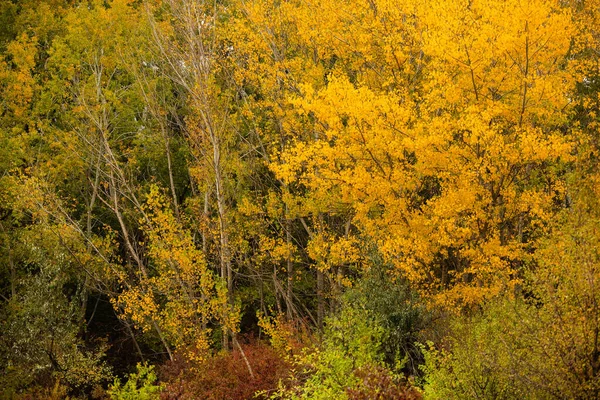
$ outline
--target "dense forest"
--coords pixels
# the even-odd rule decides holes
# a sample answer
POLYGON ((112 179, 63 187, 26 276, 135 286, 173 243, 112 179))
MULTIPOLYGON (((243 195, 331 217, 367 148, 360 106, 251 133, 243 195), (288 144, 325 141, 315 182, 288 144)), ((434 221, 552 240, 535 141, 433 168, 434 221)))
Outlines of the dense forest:
POLYGON ((0 399, 392 399, 600 399, 600 0, 0 0, 0 399))

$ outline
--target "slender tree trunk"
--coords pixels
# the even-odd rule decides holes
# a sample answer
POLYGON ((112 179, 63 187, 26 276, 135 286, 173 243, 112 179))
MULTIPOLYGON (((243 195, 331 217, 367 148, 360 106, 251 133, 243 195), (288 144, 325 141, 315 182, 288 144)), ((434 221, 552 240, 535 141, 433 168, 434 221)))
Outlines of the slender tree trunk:
POLYGON ((178 200, 175 186, 172 163, 171 154, 170 143, 168 135, 166 128, 162 127, 165 144, 165 150, 167 161, 169 180, 170 187, 173 200, 173 205, 176 217, 179 221, 180 217, 178 200))
MULTIPOLYGON (((221 278, 225 280, 228 292, 228 300, 231 305, 233 302, 233 285, 231 261, 229 242, 229 238, 227 228, 227 212, 223 187, 222 175, 220 163, 220 151, 218 141, 214 137, 213 144, 213 160, 215 171, 215 184, 217 205, 219 220, 220 250, 220 256, 221 278)), ((230 332, 224 332, 223 339, 223 347, 229 350, 229 340, 230 332)))
MULTIPOLYGON (((7 233, 6 237, 8 249, 8 260, 10 271, 11 280, 10 278, 11 294, 12 299, 16 298, 16 290, 17 272, 15 264, 13 258, 13 250, 10 242, 10 238, 7 233)), ((5 231, 3 225, 0 225, 3 231, 5 231)))
MULTIPOLYGON (((209 219, 209 194, 208 189, 207 189, 204 194, 204 198, 203 213, 205 223, 208 223, 209 219)), ((207 238, 206 229, 202 231, 202 243, 203 253, 206 255, 208 251, 208 243, 207 238)))
MULTIPOLYGON (((317 269, 317 308, 318 306, 317 313, 318 326, 320 330, 322 330, 324 321, 325 313, 325 303, 324 288, 325 290, 324 274, 322 270, 318 268, 317 269)), ((320 230, 324 229, 324 221, 323 214, 319 212, 318 217, 318 229, 320 230)), ((318 138, 318 136, 315 137, 318 138)))
POLYGON ((243 349, 239 343, 235 335, 232 335, 233 342, 240 352, 241 355, 246 365, 250 375, 253 380, 255 377, 254 373, 249 362, 243 349))
POLYGON ((323 328, 323 325, 325 313, 324 288, 324 275, 321 270, 317 269, 316 273, 317 281, 317 320, 318 328, 321 329, 323 328))
POLYGON ((285 219, 286 238, 286 242, 288 250, 287 259, 287 276, 286 299, 286 304, 287 316, 290 321, 293 317, 293 304, 292 299, 294 275, 294 266, 292 260, 291 247, 292 249, 291 221, 288 215, 288 208, 286 203, 285 207, 286 221, 285 219))
POLYGON ((273 275, 272 273, 273 284, 275 299, 277 310, 280 315, 283 311, 281 303, 280 295, 279 295, 282 290, 280 290, 280 285, 277 278, 277 265, 274 265, 273 268, 273 275))
POLYGON ((137 352, 142 362, 146 362, 143 354, 132 329, 131 328, 131 327, 127 321, 122 321, 125 326, 133 342, 137 352))
POLYGON ((157 322, 153 320, 153 322, 152 320, 153 326, 159 337, 169 357, 170 361, 174 360, 172 352, 169 345, 168 344, 165 339, 161 329, 160 328, 157 322))

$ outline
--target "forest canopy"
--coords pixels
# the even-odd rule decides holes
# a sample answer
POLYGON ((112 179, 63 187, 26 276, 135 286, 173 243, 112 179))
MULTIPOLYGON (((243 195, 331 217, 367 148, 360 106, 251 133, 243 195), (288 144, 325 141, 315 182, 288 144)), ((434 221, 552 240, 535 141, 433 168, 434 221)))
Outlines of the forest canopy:
POLYGON ((600 2, 594 0, 115 0, 0 0, 0 399, 255 399, 600 399, 600 2))

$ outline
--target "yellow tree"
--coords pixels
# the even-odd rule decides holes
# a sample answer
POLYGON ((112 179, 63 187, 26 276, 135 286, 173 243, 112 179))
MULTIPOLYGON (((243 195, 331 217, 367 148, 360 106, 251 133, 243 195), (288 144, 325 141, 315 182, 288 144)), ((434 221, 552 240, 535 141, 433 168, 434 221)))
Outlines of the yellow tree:
POLYGON ((159 326, 167 341, 195 361, 202 361, 210 349, 209 330, 209 323, 217 323, 234 334, 238 328, 239 310, 230 306, 225 282, 216 278, 208 267, 203 253, 195 245, 191 235, 191 230, 181 224, 171 210, 157 186, 152 186, 144 206, 145 218, 140 221, 146 230, 150 274, 139 274, 138 283, 133 285, 124 280, 124 290, 114 300, 114 304, 124 310, 123 318, 129 318, 143 331, 151 330, 155 325, 159 326))
MULTIPOLYGON (((245 189, 240 181, 251 173, 241 156, 243 139, 237 129, 234 98, 236 92, 230 88, 230 70, 227 58, 229 52, 224 39, 220 34, 227 9, 226 5, 210 2, 200 2, 185 0, 169 0, 149 8, 158 58, 186 104, 185 116, 180 122, 179 127, 184 133, 192 159, 188 165, 194 193, 189 202, 191 212, 199 224, 198 230, 202 236, 203 249, 210 262, 215 259, 221 278, 225 283, 231 309, 235 301, 234 285, 239 259, 244 259, 243 233, 238 235, 234 226, 235 202, 239 196, 238 190, 245 189)), ((236 336, 237 330, 230 324, 222 324, 223 347, 228 350, 230 338, 241 352, 236 336)))
MULTIPOLYGON (((69 101, 72 108, 61 122, 73 130, 61 132, 59 146, 70 147, 88 181, 83 195, 86 205, 85 228, 79 231, 88 240, 90 253, 101 253, 101 249, 93 245, 94 238, 104 231, 117 232, 121 255, 115 272, 109 276, 112 286, 108 295, 135 342, 129 322, 144 332, 153 331, 172 360, 174 349, 191 350, 186 355, 204 357, 209 345, 209 325, 216 324, 226 332, 236 334, 239 311, 228 300, 228 269, 222 280, 214 278, 201 251, 193 240, 189 222, 180 211, 171 149, 172 133, 167 125, 167 113, 175 114, 166 103, 174 86, 169 81, 176 76, 175 83, 195 85, 194 77, 189 78, 185 59, 176 59, 181 53, 160 54, 164 50, 161 33, 169 34, 171 28, 152 26, 157 21, 148 18, 135 3, 127 0, 115 0, 109 3, 95 2, 88 7, 75 9, 67 16, 68 26, 66 34, 55 42, 50 60, 58 81, 67 86, 60 94, 69 101), (145 174, 144 168, 152 169, 151 156, 158 165, 163 154, 167 160, 164 186, 169 187, 172 201, 168 203, 152 182, 158 178, 145 174), (113 230, 107 226, 96 227, 96 214, 107 210, 113 217, 113 230), (146 154, 157 138, 162 145, 162 153, 146 154), (136 34, 134 39, 127 41, 124 32, 132 29, 136 34), (155 42, 150 43, 153 33, 157 35, 155 42)), ((200 76, 210 79, 208 71, 197 71, 200 76)), ((190 103, 192 110, 199 99, 192 96, 190 103)), ((226 231, 221 229, 223 240, 227 243, 226 231)), ((195 133, 195 126, 190 123, 190 131, 195 133)), ((71 218, 74 227, 79 224, 71 218)))
MULTIPOLYGON (((312 138, 314 132, 305 129, 303 120, 298 118, 287 96, 299 93, 302 80, 321 85, 326 74, 331 68, 329 61, 324 61, 313 46, 302 37, 303 26, 298 25, 303 11, 295 2, 275 3, 266 1, 246 2, 235 2, 236 7, 222 35, 232 42, 232 57, 234 64, 233 80, 239 96, 240 118, 265 165, 270 166, 281 162, 281 152, 298 136, 312 138)), ((273 287, 284 296, 289 319, 300 308, 295 303, 294 285, 305 278, 316 281, 316 323, 322 325, 329 290, 338 291, 343 283, 343 271, 358 261, 353 253, 350 257, 340 257, 342 253, 330 258, 328 248, 320 248, 316 243, 331 245, 335 248, 342 248, 336 242, 355 243, 353 231, 350 224, 351 210, 347 207, 329 207, 329 199, 312 196, 303 187, 267 174, 266 184, 271 186, 268 196, 261 196, 261 207, 255 207, 255 216, 266 215, 271 226, 280 226, 259 242, 268 246, 259 248, 258 252, 264 254, 282 254, 282 258, 272 257, 269 262, 273 264, 273 287), (284 290, 279 281, 278 269, 286 274, 287 284, 284 290), (301 266, 300 258, 309 261, 311 268, 307 270, 301 266), (278 250, 272 251, 275 243, 278 250)))
POLYGON ((476 303, 503 290, 515 278, 523 252, 544 229, 554 210, 564 202, 564 187, 560 175, 560 164, 570 160, 571 145, 565 135, 566 109, 573 81, 567 57, 574 28, 570 11, 554 1, 483 1, 415 2, 408 1, 358 4, 352 2, 289 3, 285 6, 295 23, 304 48, 313 50, 318 63, 332 65, 323 77, 298 72, 296 90, 285 97, 297 113, 288 128, 297 135, 273 168, 285 183, 305 185, 311 197, 330 210, 352 208, 352 224, 371 240, 398 271, 446 306, 476 303))

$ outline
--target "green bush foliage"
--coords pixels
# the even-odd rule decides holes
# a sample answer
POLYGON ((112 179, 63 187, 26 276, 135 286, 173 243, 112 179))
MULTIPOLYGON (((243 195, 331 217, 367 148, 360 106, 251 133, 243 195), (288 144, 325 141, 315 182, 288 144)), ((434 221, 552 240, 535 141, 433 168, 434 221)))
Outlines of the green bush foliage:
POLYGON ((410 399, 420 398, 420 393, 408 383, 401 371, 409 358, 417 354, 412 341, 416 336, 420 325, 424 320, 422 310, 415 304, 408 288, 391 282, 384 273, 374 274, 364 278, 364 282, 346 293, 340 311, 327 319, 322 338, 321 345, 313 349, 308 349, 295 359, 296 375, 287 389, 281 389, 273 398, 298 399, 410 399))
POLYGON ((430 346, 425 350, 426 360, 424 368, 426 374, 425 399, 597 399, 600 395, 600 349, 598 340, 600 329, 600 220, 590 213, 572 211, 564 216, 554 234, 545 241, 533 258, 531 271, 527 273, 522 292, 487 304, 481 311, 469 316, 455 317, 446 348, 438 349, 430 346))
POLYGON ((111 400, 156 400, 160 398, 160 392, 164 389, 162 385, 156 384, 157 376, 154 370, 154 366, 146 364, 137 364, 137 371, 129 375, 128 379, 123 385, 117 377, 108 390, 111 400))

